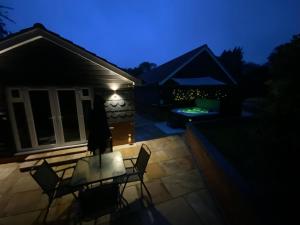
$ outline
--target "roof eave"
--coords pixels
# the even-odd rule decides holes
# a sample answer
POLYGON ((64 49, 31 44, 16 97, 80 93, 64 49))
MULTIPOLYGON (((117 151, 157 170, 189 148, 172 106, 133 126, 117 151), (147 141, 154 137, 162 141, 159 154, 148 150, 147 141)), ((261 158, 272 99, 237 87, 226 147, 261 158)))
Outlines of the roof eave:
POLYGON ((35 25, 34 27, 25 29, 19 32, 14 35, 9 36, 0 42, 0 54, 8 51, 36 40, 42 38, 46 39, 63 48, 89 61, 112 71, 122 78, 128 80, 132 85, 141 84, 140 80, 132 76, 119 68, 108 62, 102 59, 96 55, 81 47, 68 40, 53 32, 48 30, 42 26, 38 25, 38 26, 35 25))

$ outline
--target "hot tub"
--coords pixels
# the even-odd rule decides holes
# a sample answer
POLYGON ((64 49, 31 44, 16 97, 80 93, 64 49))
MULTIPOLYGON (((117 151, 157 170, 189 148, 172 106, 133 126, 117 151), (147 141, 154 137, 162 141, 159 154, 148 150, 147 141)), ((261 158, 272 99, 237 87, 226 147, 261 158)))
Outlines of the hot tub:
POLYGON ((212 118, 219 114, 219 112, 215 111, 208 111, 207 109, 198 107, 189 107, 185 108, 176 108, 171 110, 171 115, 168 122, 168 125, 172 127, 185 127, 186 122, 199 121, 197 120, 212 118))

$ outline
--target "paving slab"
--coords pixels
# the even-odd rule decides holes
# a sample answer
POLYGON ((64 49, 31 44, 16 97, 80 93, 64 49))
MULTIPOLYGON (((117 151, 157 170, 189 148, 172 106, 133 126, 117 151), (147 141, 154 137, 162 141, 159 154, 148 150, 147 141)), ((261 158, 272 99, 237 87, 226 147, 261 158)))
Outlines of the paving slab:
POLYGON ((17 181, 19 178, 20 180, 20 173, 18 169, 16 169, 6 177, 6 179, 0 181, 1 185, 0 186, 0 194, 5 195, 11 190, 17 181))
POLYGON ((17 215, 4 217, 0 218, 0 225, 31 225, 35 224, 35 223, 38 219, 40 215, 40 211, 35 211, 27 213, 17 215))
POLYGON ((160 164, 161 163, 151 163, 153 164, 149 164, 146 169, 148 178, 150 179, 148 180, 158 179, 167 175, 167 174, 164 169, 160 164))
POLYGON ((225 225, 224 221, 222 219, 220 210, 216 207, 216 203, 212 198, 210 194, 207 190, 199 190, 199 191, 188 194, 184 197, 185 199, 198 215, 201 221, 201 224, 206 225, 212 225, 210 224, 217 225, 225 225))
POLYGON ((202 225, 200 219, 194 211, 186 202, 183 198, 177 198, 170 201, 157 205, 153 211, 152 209, 152 213, 154 218, 158 217, 159 218, 163 217, 165 220, 165 224, 180 225, 202 225))
POLYGON ((48 199, 46 195, 43 194, 41 190, 37 190, 35 191, 30 191, 15 193, 15 194, 11 196, 8 203, 4 209, 3 210, 5 215, 7 216, 11 216, 28 212, 37 211, 35 210, 40 210, 46 207, 48 203, 48 199))
POLYGON ((204 189, 205 185, 201 176, 198 170, 190 170, 192 171, 185 172, 162 178, 162 181, 165 186, 170 194, 173 196, 171 197, 177 197, 190 192, 194 191, 198 189, 204 189))
MULTIPOLYGON (((156 204, 164 202, 172 199, 172 197, 171 195, 166 188, 162 182, 159 179, 154 181, 148 182, 146 182, 146 185, 148 189, 149 190, 154 204, 156 204)), ((146 194, 145 190, 144 193, 145 194, 146 194)))
POLYGON ((150 147, 151 152, 151 156, 149 160, 149 164, 163 161, 168 160, 172 158, 170 155, 166 154, 166 152, 162 150, 157 151, 153 151, 153 148, 150 147))
POLYGON ((124 192, 124 194, 123 194, 125 198, 128 202, 129 203, 130 203, 134 202, 140 198, 139 193, 138 193, 136 185, 132 185, 132 186, 127 187, 124 192))
POLYGON ((0 167, 0 181, 5 180, 12 172, 18 168, 18 163, 10 163, 6 164, 1 164, 0 167))
POLYGON ((194 168, 196 168, 195 167, 192 160, 190 156, 186 156, 184 157, 160 162, 160 164, 163 170, 169 175, 181 173, 181 172, 190 170, 194 168))
POLYGON ((24 192, 32 190, 40 190, 40 187, 32 177, 29 173, 26 173, 21 177, 16 182, 11 188, 10 192, 13 193, 24 192))

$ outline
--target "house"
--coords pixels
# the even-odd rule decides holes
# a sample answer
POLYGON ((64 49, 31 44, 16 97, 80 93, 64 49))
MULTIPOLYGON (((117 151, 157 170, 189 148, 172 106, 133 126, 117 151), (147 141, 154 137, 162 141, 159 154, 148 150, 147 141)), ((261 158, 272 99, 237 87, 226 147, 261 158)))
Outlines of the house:
POLYGON ((133 134, 133 119, 134 113, 133 90, 137 80, 116 66, 53 32, 48 30, 41 24, 35 24, 34 26, 11 35, 0 41, 0 112, 1 118, 0 137, 8 136, 2 139, 2 147, 13 149, 18 153, 32 151, 47 150, 86 145, 88 132, 87 127, 87 120, 95 95, 102 95, 105 99, 105 106, 109 123, 112 129, 113 145, 128 143, 128 134, 133 134))
POLYGON ((147 105, 152 105, 152 109, 147 109, 152 111, 154 106, 160 113, 162 108, 167 109, 182 106, 190 106, 195 104, 196 99, 202 98, 215 99, 220 101, 222 106, 226 101, 226 111, 229 107, 232 98, 233 97, 237 87, 237 83, 229 73, 219 61, 207 45, 203 45, 172 60, 161 65, 150 71, 143 74, 139 77, 143 83, 142 87, 136 89, 136 106, 140 109, 146 109, 147 105))

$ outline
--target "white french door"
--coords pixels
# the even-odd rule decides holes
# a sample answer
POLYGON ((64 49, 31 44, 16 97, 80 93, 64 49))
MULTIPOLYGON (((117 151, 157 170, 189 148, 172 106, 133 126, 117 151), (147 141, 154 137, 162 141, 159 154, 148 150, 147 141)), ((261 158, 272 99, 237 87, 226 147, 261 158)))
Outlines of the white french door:
POLYGON ((86 142, 86 121, 91 108, 91 90, 86 88, 9 88, 8 93, 10 114, 17 150, 22 151, 38 149, 49 149, 59 147, 81 144, 86 142))

